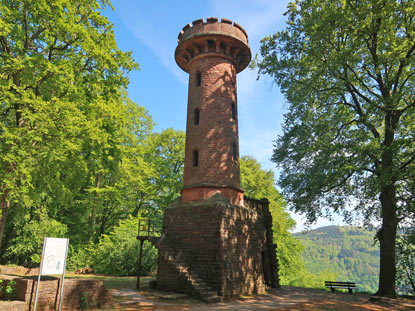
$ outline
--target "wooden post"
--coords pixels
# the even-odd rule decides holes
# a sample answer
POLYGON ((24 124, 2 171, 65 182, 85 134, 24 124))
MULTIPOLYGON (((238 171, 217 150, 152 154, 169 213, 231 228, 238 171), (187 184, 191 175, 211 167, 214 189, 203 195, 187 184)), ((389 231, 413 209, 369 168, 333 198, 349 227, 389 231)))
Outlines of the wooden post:
POLYGON ((142 255, 143 246, 144 240, 142 239, 140 239, 140 248, 139 255, 138 270, 137 281, 136 285, 136 289, 140 289, 140 281, 141 271, 142 255))

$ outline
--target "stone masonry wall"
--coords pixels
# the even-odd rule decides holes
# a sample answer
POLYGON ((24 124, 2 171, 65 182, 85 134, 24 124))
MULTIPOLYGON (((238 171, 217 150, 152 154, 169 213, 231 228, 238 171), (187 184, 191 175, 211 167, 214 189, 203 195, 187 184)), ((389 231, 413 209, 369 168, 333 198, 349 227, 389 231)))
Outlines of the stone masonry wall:
POLYGON ((184 188, 191 186, 203 184, 213 184, 219 186, 228 186, 239 188, 240 184, 239 165, 238 134, 237 119, 232 117, 232 103, 237 110, 236 89, 236 68, 230 60, 220 57, 207 57, 193 62, 190 70, 186 136, 184 182, 184 188), (198 165, 194 167, 193 158, 194 149, 198 151, 198 165), (194 124, 195 109, 199 109, 199 124, 194 124), (201 76, 200 86, 196 85, 198 72, 201 76))
MULTIPOLYGON (((264 271, 268 269, 263 265, 269 261, 263 258, 267 251, 266 232, 265 224, 260 213, 253 209, 225 204, 215 203, 208 200, 204 203, 169 208, 165 211, 163 223, 163 237, 160 244, 160 252, 163 253, 163 248, 180 253, 175 256, 181 258, 192 271, 225 299, 240 294, 265 293, 264 271)), ((189 292, 189 288, 185 281, 166 259, 160 258, 159 267, 156 285, 176 291, 189 292)))
MULTIPOLYGON (((107 308, 112 306, 112 296, 108 289, 105 288, 102 281, 73 279, 65 279, 64 284, 63 298, 62 305, 62 309, 67 310, 81 310, 81 298, 86 296, 86 302, 89 307, 98 307, 107 308)), ((59 304, 60 284, 60 279, 52 277, 42 277, 40 284, 38 297, 37 310, 41 311, 56 310, 59 304)), ((29 277, 25 278, 16 278, 16 299, 27 302, 30 311, 33 309, 37 282, 37 277, 29 277)))

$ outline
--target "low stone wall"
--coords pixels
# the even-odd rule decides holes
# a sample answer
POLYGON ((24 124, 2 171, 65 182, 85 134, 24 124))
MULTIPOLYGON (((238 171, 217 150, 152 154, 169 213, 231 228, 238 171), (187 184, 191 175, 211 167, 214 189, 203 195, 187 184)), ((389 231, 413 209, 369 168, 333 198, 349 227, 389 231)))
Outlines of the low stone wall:
POLYGON ((0 310, 5 311, 27 311, 27 306, 25 302, 19 301, 0 301, 0 310))
MULTIPOLYGON (((102 281, 77 279, 65 279, 62 304, 62 309, 67 310, 79 310, 87 307, 89 308, 94 307, 107 308, 112 306, 112 296, 109 290, 105 288, 102 281)), ((50 277, 42 277, 39 288, 37 310, 41 311, 56 310, 59 304, 59 300, 61 284, 61 279, 50 277)), ((23 278, 16 278, 16 299, 27 303, 29 311, 33 310, 37 281, 37 277, 27 277, 23 278)))
POLYGON ((0 272, 3 276, 4 275, 25 276, 38 275, 39 271, 39 268, 27 268, 20 266, 10 266, 0 265, 0 272))

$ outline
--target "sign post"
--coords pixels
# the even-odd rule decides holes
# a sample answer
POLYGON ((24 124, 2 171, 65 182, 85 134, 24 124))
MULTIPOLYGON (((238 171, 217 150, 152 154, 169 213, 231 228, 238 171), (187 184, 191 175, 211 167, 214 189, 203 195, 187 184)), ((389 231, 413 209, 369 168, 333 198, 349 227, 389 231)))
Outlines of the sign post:
POLYGON ((66 260, 69 242, 69 239, 63 238, 45 238, 44 241, 40 267, 36 289, 34 307, 33 311, 36 311, 39 287, 40 283, 41 275, 51 275, 62 274, 62 282, 60 292, 59 306, 57 310, 61 310, 64 282, 66 264, 66 260))

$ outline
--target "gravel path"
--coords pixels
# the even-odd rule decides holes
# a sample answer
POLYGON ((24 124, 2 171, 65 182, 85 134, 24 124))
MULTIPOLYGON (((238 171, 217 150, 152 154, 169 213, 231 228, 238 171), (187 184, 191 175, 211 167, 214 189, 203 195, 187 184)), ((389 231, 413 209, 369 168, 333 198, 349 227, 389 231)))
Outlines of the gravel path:
POLYGON ((207 305, 197 300, 183 298, 173 301, 167 301, 161 298, 162 294, 155 292, 140 292, 130 289, 112 290, 115 305, 113 310, 189 310, 193 311, 214 310, 229 310, 242 311, 249 310, 268 311, 272 310, 291 311, 403 311, 415 311, 415 300, 401 298, 396 300, 390 299, 383 299, 378 302, 373 302, 369 301, 370 296, 358 293, 352 294, 338 292, 334 293, 320 290, 299 288, 284 286, 279 289, 271 289, 268 294, 260 296, 235 300, 207 305))

